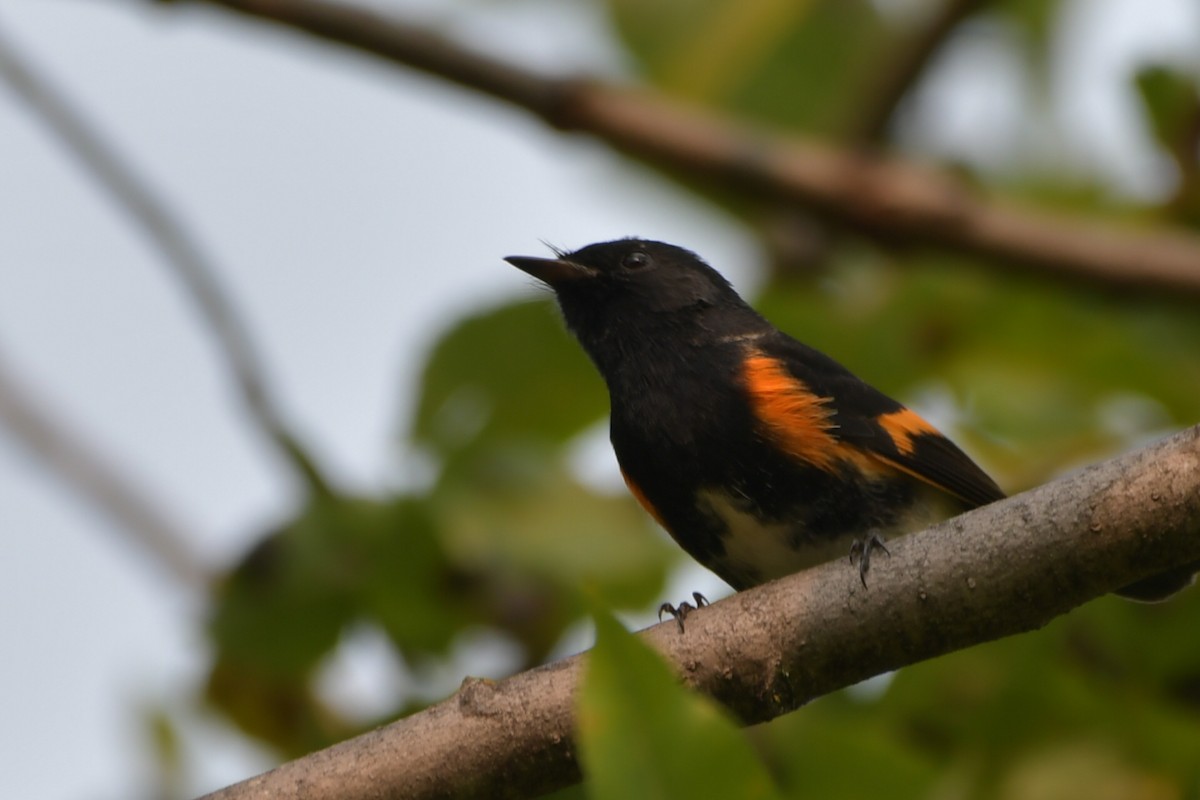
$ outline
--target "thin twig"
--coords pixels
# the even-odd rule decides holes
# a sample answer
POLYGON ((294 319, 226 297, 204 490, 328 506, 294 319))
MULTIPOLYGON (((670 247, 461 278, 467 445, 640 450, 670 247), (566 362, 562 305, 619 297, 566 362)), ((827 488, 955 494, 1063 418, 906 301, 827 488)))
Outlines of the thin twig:
POLYGON ((128 534, 176 578, 191 588, 203 588, 208 582, 208 575, 200 559, 188 543, 195 540, 135 483, 123 477, 115 462, 85 443, 81 435, 50 414, 43 399, 34 397, 0 357, 0 421, 26 450, 48 466, 51 472, 118 524, 116 529, 128 534))
POLYGON ((345 3, 316 0, 194 0, 277 23, 449 80, 521 107, 561 129, 586 132, 655 164, 673 167, 757 197, 792 203, 881 241, 927 245, 983 257, 994 266, 1022 269, 1101 287, 1200 296, 1200 236, 1179 229, 1141 228, 1001 203, 982 196, 948 173, 753 128, 706 110, 683 106, 661 94, 592 80, 549 78, 476 53, 431 31, 345 3))
POLYGON ((104 188, 160 252, 164 264, 171 268, 204 320, 225 359, 252 419, 309 486, 319 491, 328 491, 325 478, 276 410, 261 376, 266 373, 246 330, 217 277, 219 272, 180 219, 125 159, 47 79, 38 73, 0 30, 0 75, 88 172, 104 188))
POLYGON ((986 4, 989 0, 945 0, 928 21, 915 35, 901 43, 873 72, 876 82, 862 102, 862 112, 849 136, 853 142, 874 143, 882 139, 900 103, 924 73, 929 63, 960 23, 986 4))

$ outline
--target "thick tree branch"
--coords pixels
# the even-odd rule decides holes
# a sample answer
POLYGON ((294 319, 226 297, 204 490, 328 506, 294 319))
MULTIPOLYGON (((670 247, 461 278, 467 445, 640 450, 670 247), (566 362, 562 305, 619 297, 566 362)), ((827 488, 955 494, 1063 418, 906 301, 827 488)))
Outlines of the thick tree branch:
POLYGON ((163 263, 172 269, 195 305, 223 355, 253 421, 309 486, 323 491, 328 489, 326 479, 277 411, 261 378, 266 372, 232 302, 221 287, 217 271, 180 219, 171 212, 168 203, 153 190, 69 101, 19 53, 0 31, 0 79, 4 80, 134 222, 163 257, 163 263))
MULTIPOLYGON (((979 643, 1038 628, 1083 603, 1142 578, 1200 560, 1200 426, 1150 446, 891 543, 891 557, 879 562, 864 590, 855 571, 839 561, 741 593, 689 616, 686 633, 680 635, 672 621, 649 629, 642 636, 666 656, 687 683, 724 703, 747 723, 763 721, 795 709, 814 698, 883 672, 979 643)), ((579 779, 572 734, 573 700, 586 656, 576 656, 497 682, 468 679, 454 697, 415 715, 210 795, 208 800, 246 800, 263 797, 344 800, 486 796, 528 797, 579 779)))
POLYGON ((268 20, 428 73, 506 101, 538 115, 560 129, 586 132, 647 160, 743 190, 750 195, 794 203, 881 241, 928 245, 984 257, 990 262, 1102 286, 1200 296, 1200 237, 1182 230, 1131 227, 1013 206, 985 198, 946 173, 752 128, 651 92, 586 80, 548 78, 471 51, 430 31, 344 3, 325 0, 194 0, 268 20))

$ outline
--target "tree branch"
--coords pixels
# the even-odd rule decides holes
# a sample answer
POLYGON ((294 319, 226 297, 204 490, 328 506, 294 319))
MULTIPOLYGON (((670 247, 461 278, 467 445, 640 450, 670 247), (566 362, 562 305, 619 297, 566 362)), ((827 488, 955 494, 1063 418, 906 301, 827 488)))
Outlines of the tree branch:
MULTIPOLYGON (((1200 560, 1200 425, 1140 450, 890 543, 891 557, 879 563, 868 589, 859 586, 857 572, 838 561, 736 595, 690 615, 686 633, 679 634, 673 621, 651 628, 641 635, 664 655, 688 684, 725 704, 747 723, 764 721, 793 710, 819 696, 874 675, 969 646, 1038 628, 1085 602, 1140 579, 1200 560)), ((579 778, 573 734, 573 699, 587 656, 576 656, 497 682, 467 679, 456 695, 429 709, 207 796, 209 800, 246 800, 263 797, 355 800, 476 795, 526 797, 566 785, 579 778)))
POLYGON ((340 2, 318 0, 195 0, 277 23, 434 75, 521 107, 561 129, 586 132, 650 162, 682 170, 754 196, 795 203, 877 240, 933 246, 987 258, 991 263, 1113 288, 1200 296, 1200 237, 1182 230, 1158 228, 1141 229, 1008 205, 981 196, 949 174, 886 158, 870 156, 750 127, 649 91, 611 85, 595 80, 548 78, 471 51, 432 32, 340 2))
POLYGON ((0 76, 126 213, 163 257, 163 263, 171 268, 196 306, 225 359, 252 419, 309 487, 327 492, 328 482, 277 411, 261 378, 265 371, 246 330, 217 277, 219 270, 209 260, 181 220, 170 211, 169 204, 154 191, 64 96, 32 68, 0 31, 0 76))
POLYGON ((192 588, 203 588, 208 582, 207 570, 189 544, 193 539, 132 482, 124 479, 114 462, 87 445, 79 434, 53 418, 45 411, 46 403, 32 395, 0 360, 0 421, 26 449, 50 467, 53 473, 118 524, 118 529, 130 535, 144 551, 149 553, 177 579, 192 588))

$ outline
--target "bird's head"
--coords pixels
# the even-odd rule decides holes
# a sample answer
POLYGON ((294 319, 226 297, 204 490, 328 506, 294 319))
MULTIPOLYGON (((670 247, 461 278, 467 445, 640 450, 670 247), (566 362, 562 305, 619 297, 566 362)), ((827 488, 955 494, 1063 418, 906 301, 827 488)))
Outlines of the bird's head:
POLYGON ((684 317, 704 317, 707 310, 725 308, 748 309, 726 279, 691 251, 663 242, 630 238, 588 245, 572 252, 556 251, 553 258, 510 256, 506 261, 542 281, 554 290, 568 325, 580 338, 611 332, 615 326, 627 326, 640 330, 660 324, 680 325, 684 317))

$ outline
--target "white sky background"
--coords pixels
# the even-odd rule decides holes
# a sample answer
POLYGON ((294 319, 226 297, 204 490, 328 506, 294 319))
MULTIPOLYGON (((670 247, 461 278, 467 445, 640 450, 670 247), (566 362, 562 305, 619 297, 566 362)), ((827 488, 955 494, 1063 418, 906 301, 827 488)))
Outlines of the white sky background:
MULTIPOLYGON (((0 30, 91 118, 186 221, 217 264, 270 369, 269 382, 322 461, 347 485, 373 491, 398 480, 394 435, 411 408, 416 371, 435 336, 467 310, 532 292, 531 280, 500 261, 505 254, 542 252, 540 237, 569 248, 630 233, 679 242, 703 254, 743 288, 753 282, 757 253, 749 236, 725 218, 634 169, 585 137, 564 137, 506 106, 308 39, 212 11, 126 1, 0 0, 0 30)), ((240 551, 257 531, 288 513, 293 497, 270 453, 246 424, 220 360, 186 296, 140 235, 4 86, 0 86, 0 356, 49 403, 195 532, 199 549, 217 563, 240 551)), ((197 624, 203 609, 0 430, 0 797, 121 798, 133 796, 148 768, 139 710, 195 684, 207 663, 197 624)), ((1194 67, 1200 48, 1200 12, 1192 0, 1079 0, 1055 84, 1069 148, 1083 169, 1100 165, 1116 191, 1144 194, 1161 188, 1164 175, 1114 77, 1144 53, 1173 53, 1194 67)), ((499 54, 553 70, 620 72, 601 17, 582 2, 479 3, 460 16, 455 3, 377 4, 430 20, 499 54)), ((904 138, 916 148, 994 164, 986 132, 1019 124, 1003 94, 1021 92, 1019 70, 953 55, 917 102, 917 117, 942 120, 935 128, 907 125, 904 138)), ((227 745, 218 721, 189 750, 198 755, 195 792, 243 777, 266 763, 227 745)), ((670 597, 704 585, 692 573, 670 597)))

